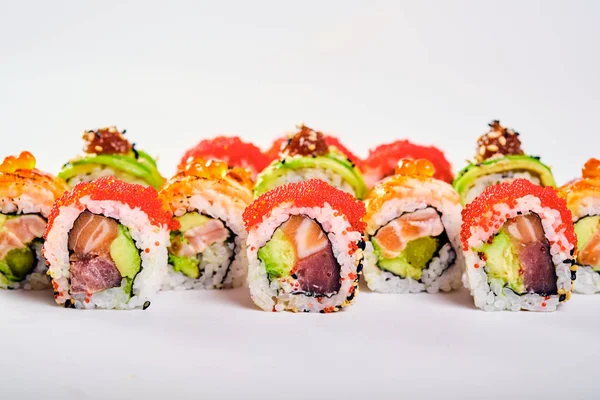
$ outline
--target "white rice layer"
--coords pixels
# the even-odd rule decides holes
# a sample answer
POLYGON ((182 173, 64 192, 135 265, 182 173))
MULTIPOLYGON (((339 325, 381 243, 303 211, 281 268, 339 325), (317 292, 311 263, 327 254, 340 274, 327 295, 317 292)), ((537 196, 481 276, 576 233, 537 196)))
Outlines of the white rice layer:
POLYGON ((556 309, 561 295, 569 296, 572 288, 571 273, 571 266, 573 262, 571 254, 573 247, 566 238, 564 231, 558 230, 562 222, 560 214, 557 210, 547 207, 542 207, 539 199, 531 194, 516 200, 516 205, 513 209, 506 204, 497 204, 493 206, 493 211, 498 217, 495 225, 503 226, 506 221, 519 215, 534 213, 540 216, 545 235, 550 244, 550 254, 556 270, 558 295, 543 296, 533 293, 519 295, 504 285, 501 280, 489 278, 486 272, 486 263, 478 255, 476 249, 497 233, 498 229, 485 229, 479 226, 471 226, 470 231, 471 235, 468 240, 469 249, 465 251, 467 279, 466 283, 472 294, 476 306, 486 311, 508 310, 515 311, 523 310, 540 311, 552 311, 556 309))
POLYGON ((241 286, 247 277, 248 261, 246 251, 246 240, 247 236, 242 217, 246 204, 238 199, 233 198, 211 189, 205 189, 200 193, 188 198, 183 196, 178 200, 179 208, 174 212, 175 216, 180 216, 190 212, 198 212, 212 218, 221 220, 224 224, 234 235, 234 242, 227 244, 213 244, 200 255, 202 271, 199 279, 194 279, 174 270, 172 266, 168 265, 168 273, 161 289, 165 290, 204 289, 212 289, 233 288, 241 286))
POLYGON ((77 308, 130 309, 141 307, 157 293, 166 274, 167 256, 166 248, 169 242, 168 230, 164 226, 159 227, 151 224, 146 213, 139 208, 132 208, 126 204, 110 200, 95 201, 86 196, 80 199, 79 203, 61 207, 60 213, 56 218, 44 244, 44 254, 49 264, 49 273, 52 278, 57 303, 63 305, 73 305, 77 308), (124 278, 121 287, 113 288, 95 293, 88 297, 84 294, 76 295, 70 295, 70 268, 68 244, 68 236, 77 217, 85 210, 114 219, 128 228, 140 253, 142 262, 140 271, 134 279, 130 299, 124 288, 126 282, 124 278))
POLYGON ((506 172, 483 175, 475 180, 473 186, 469 188, 465 197, 466 203, 469 203, 482 193, 486 188, 502 182, 511 182, 514 180, 519 178, 528 180, 535 184, 539 185, 541 182, 539 177, 526 171, 504 171, 506 172))
POLYGON ((250 230, 247 241, 247 251, 249 263, 248 282, 252 298, 257 305, 267 311, 322 312, 336 311, 340 308, 349 305, 358 290, 358 275, 360 271, 359 265, 363 257, 363 251, 359 249, 349 255, 349 250, 351 243, 356 243, 362 239, 361 233, 353 230, 345 216, 332 208, 329 204, 325 203, 323 208, 296 207, 291 204, 283 204, 276 208, 256 227, 250 230), (258 250, 270 240, 275 230, 293 215, 305 215, 317 221, 326 233, 332 247, 333 253, 340 267, 341 286, 339 291, 329 297, 323 296, 318 298, 297 292, 294 285, 296 281, 290 277, 285 277, 270 281, 263 262, 258 257, 258 250))
POLYGON ((278 170, 277 173, 281 174, 270 183, 269 190, 282 185, 289 183, 305 181, 311 179, 318 179, 324 181, 341 190, 356 196, 354 188, 339 175, 332 171, 327 169, 311 168, 301 168, 297 169, 286 169, 278 170))

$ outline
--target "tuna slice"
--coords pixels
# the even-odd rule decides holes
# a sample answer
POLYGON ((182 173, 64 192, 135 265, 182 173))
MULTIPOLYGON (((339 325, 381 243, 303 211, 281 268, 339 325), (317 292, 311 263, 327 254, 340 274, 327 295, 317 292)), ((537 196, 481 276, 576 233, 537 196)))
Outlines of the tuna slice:
POLYGON ((29 243, 35 239, 43 236, 46 224, 46 221, 38 215, 30 214, 32 215, 24 215, 8 219, 4 224, 2 232, 0 232, 0 260, 4 258, 8 252, 14 249, 23 248, 29 243))
POLYGON ((377 243, 381 250, 381 255, 386 258, 390 259, 398 257, 406 247, 409 241, 430 236, 434 237, 443 233, 444 229, 440 216, 435 209, 429 207, 409 213, 406 213, 399 217, 393 220, 383 227, 379 229, 375 236, 377 243))
POLYGON ((110 288, 120 286, 122 277, 110 255, 110 246, 118 235, 118 223, 112 219, 85 211, 76 220, 69 234, 68 246, 72 253, 70 258, 71 264, 71 293, 95 293, 110 288))
POLYGON ((89 255, 87 256, 71 256, 71 294, 87 293, 90 294, 114 287, 120 286, 122 278, 119 272, 112 261, 98 256, 89 255))
POLYGON ((528 215, 516 217, 506 222, 505 226, 511 238, 512 243, 521 265, 521 271, 527 291, 547 295, 557 293, 556 278, 555 268, 553 264, 549 251, 549 244, 546 238, 540 218, 535 214, 528 214, 528 215))
POLYGON ((340 269, 334 256, 330 242, 325 233, 317 223, 309 217, 296 215, 292 217, 281 226, 283 232, 295 245, 297 257, 297 262, 294 271, 302 291, 319 295, 329 295, 338 292, 341 286, 340 279, 340 269))

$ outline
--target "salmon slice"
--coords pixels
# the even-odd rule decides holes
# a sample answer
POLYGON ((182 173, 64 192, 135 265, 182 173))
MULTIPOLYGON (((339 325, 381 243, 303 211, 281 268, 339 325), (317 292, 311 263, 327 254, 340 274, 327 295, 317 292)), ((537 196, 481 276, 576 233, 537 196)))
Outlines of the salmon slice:
POLYGON ((314 220, 305 216, 295 215, 289 218, 281 227, 285 235, 292 240, 295 245, 298 258, 301 259, 305 258, 324 249, 329 245, 329 241, 322 229, 314 220))
POLYGON ((28 243, 32 241, 36 238, 42 237, 44 233, 46 225, 46 221, 38 215, 30 214, 7 219, 3 227, 13 233, 22 243, 28 243))
POLYGON ((296 264, 293 269, 302 291, 317 295, 329 295, 338 292, 341 286, 340 277, 340 268, 333 254, 331 244, 325 233, 317 222, 310 218, 302 215, 293 215, 280 228, 284 234, 294 245, 296 252, 296 264))
POLYGON ((578 259, 579 263, 583 265, 587 265, 595 267, 600 265, 600 229, 597 229, 586 245, 581 250, 578 259))
POLYGON ((23 248, 27 246, 12 232, 4 230, 0 232, 0 260, 3 260, 10 251, 15 249, 23 248))
POLYGON ((190 255, 192 256, 201 253, 212 244, 219 242, 224 242, 229 236, 229 232, 222 221, 217 219, 211 219, 201 226, 191 228, 184 233, 184 238, 188 240, 189 247, 182 243, 181 250, 186 253, 194 252, 190 255))
POLYGON ((379 229, 375 236, 377 243, 381 250, 381 255, 385 258, 389 259, 398 257, 406 247, 409 241, 430 236, 434 237, 443 233, 444 229, 440 216, 434 208, 429 207, 409 213, 406 213, 393 220, 383 227, 379 229))
POLYGON ((535 214, 530 214, 522 216, 518 216, 507 221, 504 225, 509 234, 514 249, 519 259, 521 267, 520 273, 522 274, 526 291, 535 293, 548 295, 557 293, 555 268, 552 261, 549 250, 549 243, 545 236, 544 230, 539 216, 535 214))
POLYGON ((122 278, 121 275, 112 261, 100 256, 86 254, 88 255, 73 255, 71 258, 71 268, 70 272, 71 286, 70 290, 71 294, 80 294, 84 293, 91 294, 111 288, 120 286, 122 278))
POLYGON ((100 255, 110 259, 110 247, 115 238, 118 236, 118 223, 112 219, 85 211, 75 220, 73 227, 69 233, 68 248, 78 255, 100 255))

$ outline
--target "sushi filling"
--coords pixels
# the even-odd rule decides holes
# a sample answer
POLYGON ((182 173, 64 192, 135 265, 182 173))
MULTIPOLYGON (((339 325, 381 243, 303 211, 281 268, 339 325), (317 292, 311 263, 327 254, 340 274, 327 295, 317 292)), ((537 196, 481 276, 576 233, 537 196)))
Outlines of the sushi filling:
POLYGON ((405 213, 379 229, 371 239, 375 253, 378 259, 378 267, 404 279, 409 278, 426 283, 432 282, 443 274, 454 262, 456 258, 456 254, 449 241, 440 216, 437 210, 431 207, 405 213))
POLYGON ((70 294, 75 295, 83 295, 87 296, 113 288, 121 288, 126 294, 131 295, 132 282, 141 269, 141 260, 140 253, 127 227, 110 218, 84 211, 75 221, 69 234, 68 243, 70 267, 70 294))
POLYGON ((600 273, 600 216, 588 216, 578 220, 574 226, 575 232, 578 240, 579 252, 577 260, 578 264, 585 266, 590 266, 595 271, 600 273))
POLYGON ((278 283, 291 285, 293 294, 301 294, 317 297, 330 297, 338 293, 341 287, 340 272, 340 267, 333 253, 332 246, 326 234, 316 221, 305 215, 293 215, 275 230, 271 238, 263 247, 258 250, 258 257, 264 264, 270 282, 278 281, 278 283))
POLYGON ((20 282, 26 279, 27 275, 33 272, 38 263, 41 258, 39 253, 46 224, 46 220, 39 215, 35 214, 14 215, 0 214, 0 281, 16 282, 20 282))
POLYGON ((557 276, 550 252, 550 246, 545 234, 540 217, 534 213, 519 215, 508 220, 500 229, 497 234, 493 236, 477 250, 479 258, 485 262, 485 270, 491 283, 496 281, 509 288, 518 295, 533 293, 541 295, 550 295, 557 294, 557 276))
POLYGON ((215 219, 197 212, 191 212, 177 218, 181 225, 179 230, 171 232, 170 238, 171 244, 168 249, 169 253, 169 263, 174 270, 192 279, 199 279, 209 272, 213 276, 224 268, 228 269, 223 275, 221 284, 225 279, 229 268, 235 256, 235 245, 233 232, 219 219, 215 219))

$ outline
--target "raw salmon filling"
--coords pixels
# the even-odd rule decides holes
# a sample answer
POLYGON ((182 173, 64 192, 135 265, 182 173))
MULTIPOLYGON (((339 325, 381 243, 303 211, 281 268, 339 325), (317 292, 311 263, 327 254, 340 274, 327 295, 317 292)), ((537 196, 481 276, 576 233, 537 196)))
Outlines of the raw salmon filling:
POLYGON ((43 236, 46 225, 46 220, 39 215, 35 214, 12 215, 0 214, 0 281, 5 280, 12 282, 21 282, 34 270, 40 259, 37 249, 41 246, 43 236))
POLYGON ((340 274, 340 267, 333 253, 331 244, 326 234, 316 221, 305 215, 292 215, 289 219, 280 225, 274 232, 271 238, 258 252, 258 257, 264 264, 270 281, 281 280, 290 283, 294 289, 293 293, 318 297, 323 296, 329 297, 338 293, 341 287, 340 274))
POLYGON ((378 261, 377 265, 382 269, 404 279, 409 278, 419 281, 429 281, 439 276, 454 263, 456 256, 447 236, 439 212, 434 208, 428 207, 423 209, 405 213, 378 229, 371 239, 378 261))
POLYGON ((173 268, 173 270, 193 279, 209 278, 212 280, 218 273, 222 274, 220 281, 221 286, 226 278, 231 264, 235 256, 236 245, 234 240, 235 236, 222 220, 196 212, 190 212, 176 218, 181 224, 180 229, 171 232, 169 250, 169 263, 173 268))

